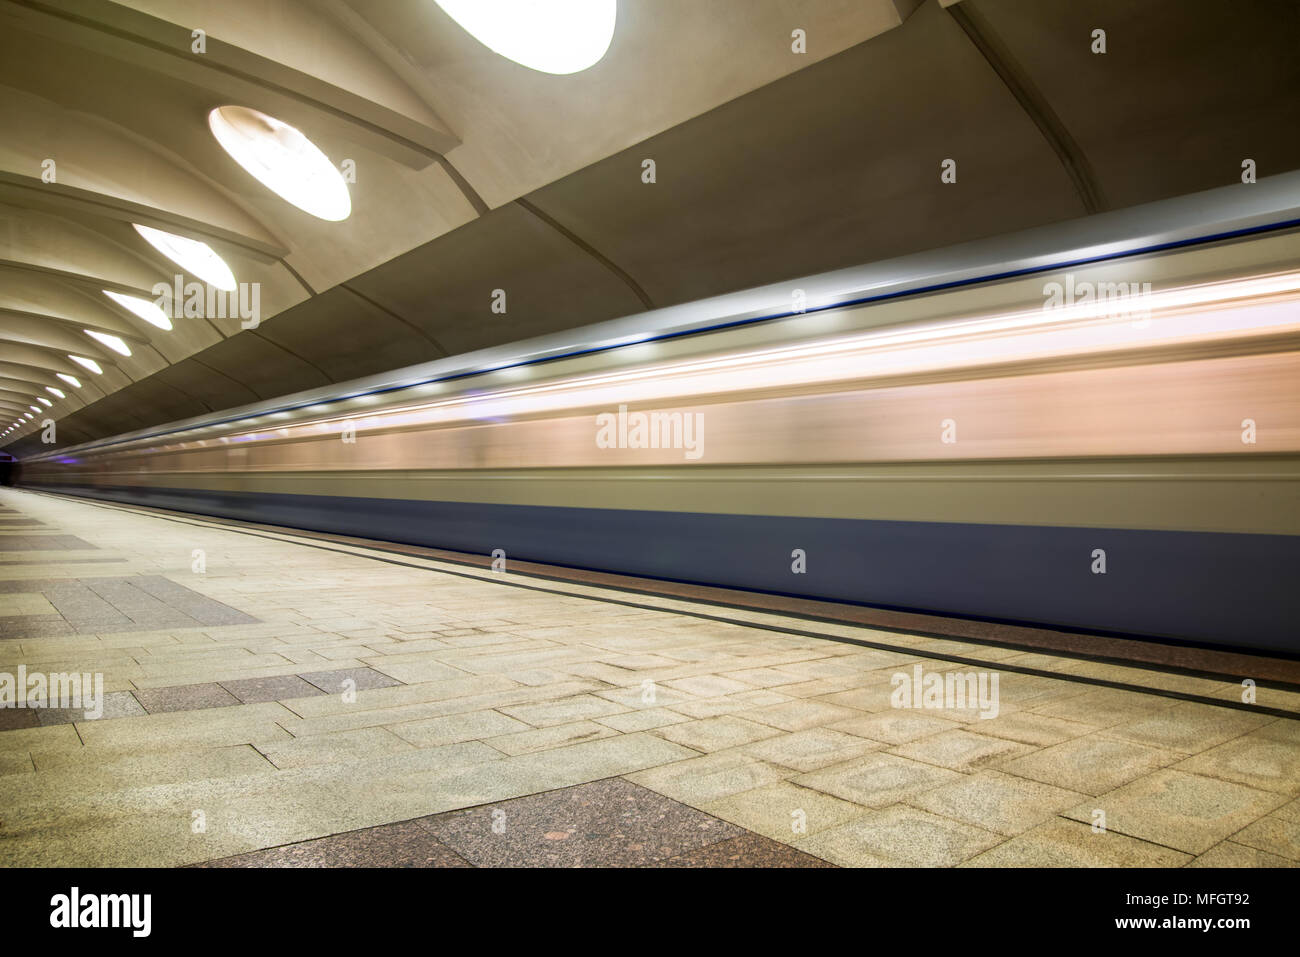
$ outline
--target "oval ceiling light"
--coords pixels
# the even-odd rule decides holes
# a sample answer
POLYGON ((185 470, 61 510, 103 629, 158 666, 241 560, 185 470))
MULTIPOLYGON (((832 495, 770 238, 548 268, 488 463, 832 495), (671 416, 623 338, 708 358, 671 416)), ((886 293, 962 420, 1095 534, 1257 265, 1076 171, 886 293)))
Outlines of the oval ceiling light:
POLYGON ((131 351, 124 341, 120 337, 88 329, 85 329, 84 332, 89 336, 115 351, 124 356, 131 356, 131 351))
POLYGON ((209 126, 216 139, 231 157, 252 176, 283 199, 316 217, 330 221, 342 221, 350 215, 351 204, 346 182, 324 153, 296 128, 258 111, 238 106, 223 106, 212 110, 209 116, 209 126))
POLYGON ((64 381, 75 388, 81 388, 81 383, 76 377, 66 374, 60 373, 56 373, 57 377, 64 381))
POLYGON ((236 290, 237 286, 233 273, 225 261, 204 242, 188 238, 136 223, 133 228, 156 250, 191 274, 211 285, 226 291, 236 290))
POLYGON ((617 0, 434 0, 446 13, 477 40, 496 53, 533 70, 558 75, 573 74, 589 68, 603 58, 612 41, 617 15, 617 0))
POLYGON ((68 357, 90 371, 95 374, 102 374, 102 369, 97 362, 91 359, 75 355, 69 354, 68 357))
POLYGON ((28 407, 34 412, 38 413, 41 412, 40 407, 33 405, 28 407))
POLYGON ((44 397, 37 397, 37 401, 41 403, 48 408, 52 406, 52 402, 44 397))
POLYGON ((116 303, 152 325, 161 329, 169 331, 173 328, 172 322, 162 308, 152 301, 138 297, 107 290, 103 290, 104 294, 116 303))
POLYGON ((66 393, 57 388, 47 386, 46 391, 61 399, 66 398, 66 393))

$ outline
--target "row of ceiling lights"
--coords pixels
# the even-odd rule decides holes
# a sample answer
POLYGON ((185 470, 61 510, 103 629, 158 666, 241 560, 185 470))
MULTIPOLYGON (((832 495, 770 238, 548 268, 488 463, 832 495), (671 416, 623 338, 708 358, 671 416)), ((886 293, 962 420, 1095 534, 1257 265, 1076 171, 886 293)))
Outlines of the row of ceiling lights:
MULTIPOLYGON (((271 190, 299 208, 324 220, 341 221, 351 214, 351 205, 346 183, 322 151, 294 127, 253 109, 228 105, 211 110, 208 124, 218 142, 237 163, 271 190)), ((238 285, 228 264, 206 243, 135 222, 134 229, 153 248, 193 276, 223 291, 233 291, 238 285)), ((105 289, 102 293, 119 306, 161 330, 170 331, 173 327, 170 316, 154 302, 145 298, 105 289)), ((131 349, 120 336, 84 328, 85 334, 123 356, 131 356, 131 349)), ((67 357, 98 376, 104 371, 95 360, 70 353, 67 357)), ((31 411, 12 423, 0 436, 7 435, 44 410, 31 404, 31 411)), ((73 376, 57 373, 58 377, 77 389, 82 384, 73 376)), ((47 391, 61 399, 67 396, 62 390, 46 386, 47 391)), ((40 396, 37 401, 50 408, 53 403, 40 396)))
MULTIPOLYGON (((488 48, 535 71, 562 75, 580 72, 602 59, 612 40, 617 10, 614 0, 435 0, 448 15, 488 48)), ((351 199, 344 179, 325 154, 295 127, 251 108, 229 105, 213 109, 208 116, 209 129, 220 145, 245 171, 289 203, 318 218, 334 222, 345 220, 351 213, 351 199)), ((206 243, 137 223, 133 227, 153 248, 192 275, 225 292, 238 288, 231 268, 206 243)), ((170 317, 155 303, 140 297, 103 289, 108 299, 164 332, 173 329, 170 317)), ((131 356, 130 347, 118 336, 84 328, 87 335, 123 356, 131 356)), ((103 370, 93 359, 71 354, 67 357, 98 376, 103 370)), ((9 434, 43 410, 32 404, 31 411, 12 423, 0 436, 9 434)), ((73 376, 58 373, 59 378, 78 389, 81 383, 73 376)), ((59 399, 67 397, 59 388, 45 387, 59 399)), ((43 406, 52 407, 50 400, 38 397, 43 406)))

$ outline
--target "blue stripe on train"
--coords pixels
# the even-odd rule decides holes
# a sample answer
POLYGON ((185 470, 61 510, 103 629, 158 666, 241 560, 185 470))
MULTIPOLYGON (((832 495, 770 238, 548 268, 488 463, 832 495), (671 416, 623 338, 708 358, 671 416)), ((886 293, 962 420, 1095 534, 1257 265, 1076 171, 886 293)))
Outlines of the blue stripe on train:
POLYGON ((515 559, 656 578, 971 617, 1295 653, 1300 652, 1300 536, 809 518, 511 505, 131 487, 46 486, 24 483, 45 490, 326 532, 482 554, 500 548, 515 559), (798 547, 807 553, 807 574, 793 574, 791 552, 798 547), (1107 574, 1093 574, 1093 549, 1105 549, 1107 574))

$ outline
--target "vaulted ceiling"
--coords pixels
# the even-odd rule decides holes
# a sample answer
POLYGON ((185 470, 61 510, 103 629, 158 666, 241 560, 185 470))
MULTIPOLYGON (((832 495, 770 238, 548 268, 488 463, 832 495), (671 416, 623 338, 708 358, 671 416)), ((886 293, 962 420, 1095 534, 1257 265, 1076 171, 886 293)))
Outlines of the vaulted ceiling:
POLYGON ((17 455, 40 448, 40 420, 56 419, 60 446, 690 299, 1237 182, 1248 158, 1263 176, 1300 167, 1300 5, 1284 0, 1235 5, 1209 0, 709 0, 620 0, 613 44, 594 68, 562 77, 536 72, 491 52, 429 0, 224 0, 50 0, 0 0, 0 388, 0 430, 38 403, 43 410, 2 440, 17 455), (255 108, 296 126, 337 165, 352 160, 351 215, 339 223, 314 218, 265 188, 222 151, 207 128, 208 111, 228 103, 255 108), (108 299, 104 290, 150 298, 155 282, 172 283, 178 268, 137 235, 133 222, 205 242, 260 294, 260 326, 242 329, 239 317, 177 318, 170 332, 154 327, 108 299), (130 358, 102 345, 85 330, 120 337, 130 358), (940 162, 956 159, 957 183, 940 182, 940 162), (806 31, 807 53, 791 51, 793 30, 806 31), (1093 30, 1106 30, 1106 53, 1093 53, 1093 30), (74 353, 101 365, 97 376, 68 358, 74 353), (506 291, 505 314, 490 309, 496 289, 506 291), (643 182, 643 160, 655 160, 655 183, 643 182))

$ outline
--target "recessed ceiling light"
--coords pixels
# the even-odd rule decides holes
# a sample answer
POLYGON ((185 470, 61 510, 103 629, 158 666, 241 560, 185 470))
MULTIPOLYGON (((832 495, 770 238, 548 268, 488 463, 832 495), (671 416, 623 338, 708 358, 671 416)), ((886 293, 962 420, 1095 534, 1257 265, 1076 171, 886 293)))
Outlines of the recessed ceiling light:
POLYGON ((66 398, 66 393, 57 388, 47 386, 46 391, 61 399, 66 398))
POLYGON ((201 280, 220 289, 229 291, 238 288, 233 274, 226 262, 204 242, 188 238, 137 223, 133 225, 136 231, 151 245, 170 260, 201 280))
POLYGON ((123 340, 116 336, 88 329, 83 330, 86 334, 124 356, 130 356, 131 352, 129 348, 123 340))
POLYGON ((211 111, 208 124, 214 136, 230 156, 251 175, 286 201, 319 218, 330 221, 342 221, 350 215, 351 204, 347 186, 342 176, 322 151, 296 128, 256 110, 238 106, 222 106, 211 111))
POLYGON ((533 70, 558 75, 577 73, 594 65, 606 54, 614 34, 617 12, 617 0, 434 0, 448 15, 479 41, 495 52, 533 70))
POLYGON ((41 411, 39 407, 34 405, 28 407, 34 412, 38 413, 41 411))
POLYGON ((70 354, 68 357, 95 374, 102 374, 102 368, 94 360, 83 357, 70 354))
POLYGON ((52 402, 44 397, 37 397, 37 401, 41 403, 47 407, 52 407, 52 402))
POLYGON ((81 388, 81 383, 76 377, 66 374, 60 373, 56 373, 57 377, 64 381, 75 388, 81 388))
POLYGON ((115 292, 103 289, 104 294, 116 303, 152 325, 164 330, 171 330, 173 326, 169 317, 156 303, 143 298, 115 292))

